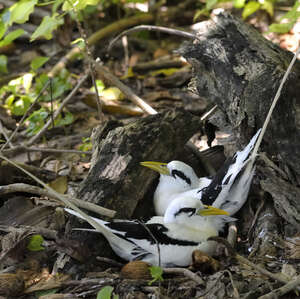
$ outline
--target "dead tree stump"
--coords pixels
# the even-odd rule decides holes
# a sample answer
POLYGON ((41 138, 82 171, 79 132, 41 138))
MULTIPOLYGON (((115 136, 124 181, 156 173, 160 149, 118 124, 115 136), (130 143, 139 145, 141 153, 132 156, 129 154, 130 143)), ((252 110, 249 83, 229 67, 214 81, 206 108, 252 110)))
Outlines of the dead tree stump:
MULTIPOLYGON (((193 66, 193 78, 190 84, 191 88, 203 98, 212 103, 217 104, 220 109, 219 118, 215 118, 215 123, 222 129, 229 126, 238 140, 245 146, 250 138, 263 123, 282 78, 292 58, 293 54, 280 48, 266 39, 253 28, 229 14, 225 13, 218 16, 216 22, 211 21, 203 22, 203 27, 198 33, 199 40, 184 45, 179 51, 193 66)), ((261 188, 272 198, 273 204, 267 201, 258 218, 252 239, 261 242, 259 250, 262 254, 270 249, 263 248, 270 245, 271 236, 283 232, 284 236, 296 234, 300 227, 300 190, 297 186, 300 182, 300 76, 300 62, 297 61, 284 87, 280 98, 274 111, 264 139, 263 150, 267 152, 269 158, 279 166, 283 172, 278 171, 266 164, 259 168, 258 174, 261 188), (283 226, 279 226, 278 222, 267 225, 268 219, 264 217, 272 210, 273 215, 277 213, 281 218, 283 226), (264 231, 264 238, 258 237, 264 231), (267 231, 266 227, 273 228, 267 231), (282 178, 282 172, 286 173, 282 178)), ((242 147, 237 145, 235 150, 242 147)))

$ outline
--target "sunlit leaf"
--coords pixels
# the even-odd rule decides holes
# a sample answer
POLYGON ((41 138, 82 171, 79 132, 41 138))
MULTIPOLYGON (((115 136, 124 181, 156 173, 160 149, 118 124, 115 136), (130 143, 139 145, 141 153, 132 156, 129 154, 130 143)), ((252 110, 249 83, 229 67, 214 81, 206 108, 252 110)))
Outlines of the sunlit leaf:
POLYGON ((169 76, 173 74, 179 70, 178 68, 169 68, 167 69, 163 69, 157 70, 150 72, 151 76, 155 76, 163 74, 163 75, 168 76, 169 76))
POLYGON ((38 235, 32 235, 27 246, 27 249, 31 251, 39 251, 44 250, 44 247, 41 246, 44 241, 43 237, 41 235, 37 234, 38 235))
POLYGON ((234 7, 237 8, 243 8, 245 6, 245 2, 247 1, 243 0, 234 0, 234 7))
POLYGON ((251 1, 247 3, 244 8, 242 13, 242 17, 245 19, 249 16, 257 11, 260 7, 260 3, 253 1, 251 1))
POLYGON ((2 20, 0 20, 0 39, 3 37, 6 31, 6 26, 2 20))
POLYGON ((97 299, 111 299, 111 296, 114 288, 111 286, 106 286, 104 287, 99 291, 97 295, 97 299))
POLYGON ((21 0, 16 3, 9 8, 10 12, 10 13, 9 25, 12 25, 14 23, 22 24, 28 21, 29 17, 29 16, 34 10, 34 6, 37 4, 38 0, 21 0))
POLYGON ((211 10, 218 2, 218 0, 207 0, 206 3, 206 8, 207 10, 211 10))
POLYGON ((289 32, 293 27, 294 23, 286 23, 282 24, 273 24, 269 26, 269 30, 270 32, 281 33, 281 34, 289 32))
POLYGON ((266 10, 268 14, 272 17, 273 17, 274 13, 274 7, 272 2, 268 1, 264 1, 261 6, 261 9, 266 10))
MULTIPOLYGON (((105 86, 102 80, 97 80, 95 81, 98 93, 101 93, 105 88, 105 86)), ((93 85, 90 90, 92 91, 90 92, 95 92, 95 89, 93 85)))
POLYGON ((67 0, 69 1, 65 1, 62 7, 63 12, 64 11, 68 11, 73 9, 74 8, 77 10, 83 10, 86 6, 91 5, 96 5, 102 0, 67 0))
POLYGON ((104 89, 100 94, 100 96, 107 100, 123 100, 125 98, 123 92, 122 94, 121 90, 116 87, 109 87, 111 88, 104 89))
POLYGON ((12 114, 17 115, 15 116, 20 116, 24 115, 26 111, 27 111, 31 104, 31 99, 29 96, 23 95, 25 96, 21 96, 18 100, 14 101, 12 105, 11 106, 11 110, 12 114))
POLYGON ((39 56, 35 58, 34 58, 30 65, 32 70, 36 71, 39 68, 45 64, 49 59, 49 57, 39 56))
POLYGON ((162 278, 163 270, 161 267, 157 266, 151 266, 150 268, 149 266, 150 273, 153 279, 149 282, 149 286, 150 285, 155 282, 158 281, 163 281, 163 276, 162 278))
POLYGON ((53 31, 60 25, 63 23, 63 19, 59 19, 55 16, 49 17, 51 16, 47 16, 45 17, 44 17, 40 25, 39 26, 32 35, 31 37, 31 41, 33 41, 39 37, 43 37, 49 40, 50 39, 52 38, 53 31))
POLYGON ((26 32, 22 29, 18 29, 16 30, 15 30, 7 34, 1 42, 0 40, 0 47, 5 46, 9 44, 20 36, 26 32))
POLYGON ((0 55, 0 73, 6 73, 8 72, 7 67, 7 57, 4 55, 0 55))
POLYGON ((300 2, 299 1, 295 1, 295 3, 290 11, 289 11, 280 18, 280 22, 281 21, 284 19, 289 19, 289 20, 294 22, 295 21, 300 17, 300 11, 298 9, 300 5, 300 2))

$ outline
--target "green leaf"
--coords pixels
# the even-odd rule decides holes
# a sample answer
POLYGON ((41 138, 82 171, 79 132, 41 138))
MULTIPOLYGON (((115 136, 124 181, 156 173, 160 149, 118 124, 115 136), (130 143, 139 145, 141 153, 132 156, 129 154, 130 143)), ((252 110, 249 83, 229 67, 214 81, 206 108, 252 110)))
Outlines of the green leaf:
POLYGON ((34 10, 34 6, 37 4, 38 0, 21 0, 16 3, 9 8, 11 14, 10 15, 9 25, 13 25, 11 24, 14 23, 22 24, 28 21, 29 17, 29 16, 34 10))
POLYGON ((300 3, 299 1, 295 1, 295 3, 291 10, 285 14, 280 18, 280 22, 281 21, 285 19, 290 19, 288 20, 295 22, 293 21, 297 21, 297 20, 300 15, 300 11, 298 11, 299 5, 300 7, 300 3))
POLYGON ((18 29, 13 31, 9 33, 8 33, 2 41, 0 41, 0 47, 5 46, 9 44, 14 40, 18 38, 20 36, 26 32, 22 29, 18 29))
POLYGON ((150 273, 153 279, 154 280, 151 280, 148 284, 150 285, 155 282, 158 281, 163 281, 163 276, 162 278, 163 270, 161 267, 157 266, 151 266, 150 268, 149 266, 150 273))
POLYGON ((251 1, 247 3, 244 8, 242 14, 243 19, 245 19, 252 14, 257 11, 260 7, 260 3, 253 1, 251 1))
POLYGON ((73 8, 77 10, 77 11, 82 10, 87 6, 90 5, 96 5, 102 0, 67 0, 69 1, 65 1, 62 8, 63 11, 68 11, 73 10, 73 8))
POLYGON ((44 241, 43 237, 41 235, 37 234, 38 235, 32 235, 27 246, 27 249, 31 251, 39 251, 44 250, 44 247, 41 246, 44 241))
POLYGON ((46 63, 49 59, 49 57, 39 56, 35 58, 34 58, 30 65, 31 69, 35 71, 46 63))
POLYGON ((52 38, 52 34, 55 29, 60 25, 63 23, 63 19, 57 19, 55 14, 52 17, 48 16, 44 17, 40 25, 39 26, 32 35, 31 37, 31 41, 33 41, 39 37, 43 37, 49 40, 50 39, 52 38))
POLYGON ((281 33, 281 34, 289 32, 293 27, 294 25, 294 23, 285 23, 283 24, 272 24, 269 26, 269 30, 270 32, 281 33))
POLYGON ((99 291, 97 295, 97 299, 110 299, 113 291, 113 287, 111 286, 106 286, 104 287, 99 291))
POLYGON ((72 113, 68 111, 64 113, 64 115, 63 117, 61 113, 57 118, 56 118, 54 122, 55 126, 63 126, 71 124, 74 120, 74 117, 72 113))
POLYGON ((21 96, 17 101, 14 101, 11 107, 11 110, 12 114, 17 115, 15 116, 20 116, 24 115, 26 111, 27 111, 31 104, 31 99, 29 96, 23 95, 25 96, 21 96))
POLYGON ((4 35, 5 33, 7 28, 6 27, 5 23, 1 20, 0 21, 0 40, 4 35))
POLYGON ((264 1, 261 6, 261 9, 265 10, 272 18, 274 14, 274 6, 272 2, 268 1, 264 1))
POLYGON ((234 7, 239 9, 244 7, 245 6, 245 2, 247 1, 243 0, 234 0, 234 7))
POLYGON ((40 109, 32 113, 26 120, 27 121, 29 121, 29 123, 28 127, 26 131, 27 131, 28 136, 32 136, 38 133, 42 127, 43 127, 48 116, 48 112, 43 108, 40 109))
POLYGON ((207 0, 206 3, 206 8, 207 10, 211 10, 218 2, 218 0, 207 0))
POLYGON ((8 72, 7 67, 7 57, 4 55, 0 55, 0 73, 6 73, 8 72))

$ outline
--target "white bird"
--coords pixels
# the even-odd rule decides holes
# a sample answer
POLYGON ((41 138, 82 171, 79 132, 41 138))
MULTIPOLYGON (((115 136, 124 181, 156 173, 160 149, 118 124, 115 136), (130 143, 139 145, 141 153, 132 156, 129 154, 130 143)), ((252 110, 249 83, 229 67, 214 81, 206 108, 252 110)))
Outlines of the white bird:
POLYGON ((194 171, 193 168, 183 162, 174 160, 168 163, 165 163, 149 161, 141 162, 140 165, 147 167, 160 173, 160 180, 154 194, 154 206, 156 215, 163 216, 168 206, 177 196, 186 191, 194 189, 201 189, 207 186, 211 183, 211 179, 207 177, 203 177, 199 178, 194 171))
POLYGON ((202 203, 226 210, 231 215, 235 214, 243 205, 247 198, 255 170, 254 159, 250 158, 250 154, 255 145, 261 130, 261 128, 252 138, 247 146, 241 151, 237 151, 233 157, 227 159, 224 164, 219 170, 213 178, 204 177, 199 179, 192 168, 188 165, 179 161, 171 161, 169 164, 157 162, 141 162, 140 164, 159 172, 160 174, 160 180, 154 194, 154 202, 155 210, 157 215, 163 215, 170 203, 179 196, 185 197, 194 196, 199 193, 202 203))
MULTIPOLYGON (((219 216, 212 217, 211 215, 223 215, 224 218, 228 213, 222 210, 209 206, 203 205, 197 194, 197 197, 183 198, 179 197, 172 202, 167 209, 164 217, 154 217, 157 218, 164 218, 157 223, 142 224, 139 222, 127 220, 119 220, 115 222, 107 222, 96 218, 92 218, 99 226, 93 225, 97 231, 103 234, 116 254, 122 258, 129 261, 136 260, 142 260, 154 265, 159 265, 159 254, 162 267, 179 266, 188 266, 192 261, 192 252, 197 249, 209 254, 213 254, 215 250, 216 242, 206 240, 212 236, 217 236, 220 229, 220 221, 217 220, 219 216), (158 252, 158 245, 159 249, 160 255, 158 252)), ((83 215, 70 209, 64 209, 69 213, 85 220, 88 221, 83 215)))

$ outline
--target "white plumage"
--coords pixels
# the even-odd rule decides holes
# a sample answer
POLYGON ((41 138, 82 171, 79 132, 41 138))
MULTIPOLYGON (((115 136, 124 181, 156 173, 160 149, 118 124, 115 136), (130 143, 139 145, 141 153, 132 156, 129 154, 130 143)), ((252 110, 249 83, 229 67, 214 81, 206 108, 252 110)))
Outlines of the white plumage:
POLYGON ((191 167, 183 162, 174 160, 168 163, 155 162, 151 161, 141 162, 140 165, 147 167, 156 171, 160 173, 160 180, 154 194, 154 206, 156 215, 163 216, 168 206, 176 197, 184 192, 189 190, 203 188, 209 185, 211 181, 211 179, 207 177, 198 178, 192 167, 191 167))
POLYGON ((241 151, 236 152, 234 156, 227 159, 221 168, 213 178, 198 178, 193 169, 188 165, 179 161, 173 161, 167 164, 158 162, 141 162, 142 165, 157 171, 160 173, 160 180, 154 195, 154 204, 157 215, 163 215, 170 203, 179 196, 186 197, 199 195, 204 204, 211 205, 226 210, 231 215, 235 214, 243 205, 247 198, 255 170, 254 162, 256 158, 249 158, 250 154, 254 147, 261 130, 261 128, 252 138, 247 146, 241 151))
MULTIPOLYGON (((107 222, 96 218, 92 218, 101 226, 96 228, 97 231, 101 232, 108 241, 115 253, 124 259, 129 261, 136 260, 142 260, 155 265, 159 265, 159 258, 156 240, 158 242, 160 250, 161 266, 165 267, 174 266, 188 266, 191 262, 193 250, 198 249, 208 254, 214 254, 216 243, 206 239, 212 236, 217 236, 220 229, 220 221, 217 220, 219 216, 210 216, 213 215, 224 215, 220 217, 226 217, 227 213, 219 209, 212 207, 203 205, 197 194, 197 197, 184 198, 180 197, 172 201, 167 210, 164 217, 155 217, 159 223, 152 223, 142 224, 138 222, 128 220, 112 222, 107 222)), ((85 217, 71 209, 64 209, 69 213, 83 219, 87 220, 85 217)))

